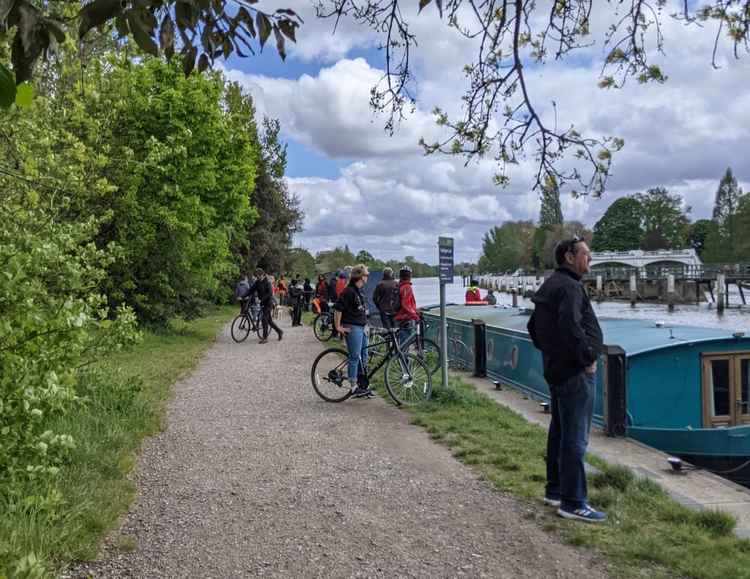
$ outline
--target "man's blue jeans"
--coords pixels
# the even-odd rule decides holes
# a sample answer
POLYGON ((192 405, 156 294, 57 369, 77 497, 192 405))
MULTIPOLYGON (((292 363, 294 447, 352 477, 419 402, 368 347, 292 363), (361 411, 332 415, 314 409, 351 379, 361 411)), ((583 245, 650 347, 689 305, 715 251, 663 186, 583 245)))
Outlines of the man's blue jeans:
POLYGON ((588 443, 596 391, 596 375, 581 372, 560 385, 550 386, 551 398, 551 420, 548 434, 547 451, 547 482, 545 493, 546 498, 561 500, 561 509, 570 511, 583 507, 587 500, 587 486, 584 468, 584 457, 588 443))
POLYGON ((367 349, 368 341, 364 326, 352 325, 343 326, 350 329, 345 335, 348 353, 348 378, 351 383, 356 383, 358 372, 358 368, 361 360, 363 373, 367 361, 368 353, 367 349))

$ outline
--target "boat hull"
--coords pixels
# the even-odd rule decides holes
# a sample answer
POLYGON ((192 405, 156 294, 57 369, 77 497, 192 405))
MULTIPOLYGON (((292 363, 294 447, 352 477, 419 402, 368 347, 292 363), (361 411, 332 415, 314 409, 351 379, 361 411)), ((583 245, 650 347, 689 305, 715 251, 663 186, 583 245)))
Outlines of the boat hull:
MULTIPOLYGON (((625 435, 654 448, 714 470, 724 470, 735 468, 750 459, 750 425, 704 428, 701 412, 700 384, 700 358, 703 353, 737 349, 750 351, 750 341, 746 338, 699 337, 693 340, 677 340, 685 331, 670 331, 666 345, 646 349, 643 344, 657 338, 650 335, 652 328, 644 327, 640 337, 636 337, 624 367, 623 395, 626 405, 625 435)), ((501 314, 494 308, 465 308, 450 308, 448 320, 448 359, 461 362, 456 366, 472 369, 476 360, 477 326, 483 326, 484 337, 479 341, 486 350, 486 375, 492 379, 517 389, 533 399, 549 402, 549 388, 544 378, 541 353, 535 349, 525 328, 528 317, 517 309, 501 314)), ((607 371, 612 359, 605 355, 600 359, 593 422, 600 427, 607 425, 608 398, 614 391, 607 371)), ((438 338, 439 316, 436 310, 424 311, 431 337, 438 338)), ((610 335, 627 336, 637 331, 629 320, 623 320, 625 327, 620 329, 610 320, 608 326, 604 324, 606 341, 607 327, 616 329, 610 335)), ((616 348, 625 354, 628 349, 616 348)))

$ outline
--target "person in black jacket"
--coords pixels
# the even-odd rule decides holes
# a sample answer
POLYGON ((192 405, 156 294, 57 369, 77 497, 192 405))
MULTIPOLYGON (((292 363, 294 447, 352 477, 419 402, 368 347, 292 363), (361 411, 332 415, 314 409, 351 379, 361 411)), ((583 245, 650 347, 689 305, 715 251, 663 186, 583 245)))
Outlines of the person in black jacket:
POLYGON ((563 517, 591 522, 603 522, 607 516, 587 505, 587 490, 584 461, 591 425, 596 388, 597 360, 603 349, 602 332, 590 301, 580 280, 589 270, 591 254, 586 242, 576 237, 559 242, 555 249, 555 259, 559 267, 542 285, 532 299, 535 304, 535 310, 528 324, 528 330, 534 344, 542 353, 545 378, 549 385, 551 397, 551 417, 547 446, 547 480, 544 503, 558 508, 558 514, 563 517))
POLYGON ((283 332, 275 323, 272 318, 272 313, 274 305, 274 300, 272 284, 265 273, 262 268, 257 268, 255 272, 257 280, 255 286, 255 290, 261 305, 262 313, 262 318, 263 336, 260 340, 260 344, 268 342, 269 326, 276 331, 279 341, 282 340, 283 332))
POLYGON ((382 279, 377 285, 373 293, 373 302, 378 309, 381 319, 382 327, 388 329, 394 325, 393 318, 399 308, 399 282, 393 278, 393 269, 389 267, 383 268, 383 275, 382 279))
POLYGON ((315 293, 315 291, 311 284, 310 278, 305 278, 303 286, 304 296, 304 307, 305 311, 309 311, 310 307, 311 301, 315 293))
POLYGON ((366 367, 368 352, 368 339, 366 330, 368 315, 367 299, 363 291, 370 273, 365 265, 361 264, 352 268, 349 282, 342 292, 334 306, 334 324, 336 331, 345 337, 348 351, 348 361, 347 374, 353 398, 370 397, 375 396, 366 383, 364 372, 366 367))

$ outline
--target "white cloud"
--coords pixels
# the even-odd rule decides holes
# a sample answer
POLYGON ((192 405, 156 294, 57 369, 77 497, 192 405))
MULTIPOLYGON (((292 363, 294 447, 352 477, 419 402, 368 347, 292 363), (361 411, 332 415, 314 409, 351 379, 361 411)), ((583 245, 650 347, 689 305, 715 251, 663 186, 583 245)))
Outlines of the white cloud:
MULTIPOLYGON (((353 160, 337 179, 289 179, 290 188, 300 196, 307 218, 298 242, 317 250, 343 243, 386 257, 410 253, 432 261, 437 234, 451 234, 461 240, 456 249, 463 258, 476 258, 484 231, 506 219, 536 218, 540 202, 528 190, 534 166, 524 162, 511 172, 512 184, 508 189, 497 189, 491 182, 497 167, 491 159, 465 164, 462 158, 439 156, 424 157, 417 143, 421 136, 434 140, 439 134, 429 111, 436 105, 456 113, 466 81, 460 68, 473 57, 474 44, 444 26, 433 11, 427 10, 411 22, 420 42, 412 57, 418 77, 418 105, 392 138, 383 131, 384 118, 373 113, 369 106, 370 90, 383 73, 362 58, 344 58, 352 50, 375 46, 375 37, 345 20, 335 37, 330 37, 331 23, 308 18, 293 56, 307 60, 330 61, 331 65, 292 81, 231 71, 227 74, 247 87, 255 97, 260 110, 281 120, 285 135, 331 158, 353 160)), ((695 218, 709 216, 718 180, 729 165, 741 180, 750 181, 746 160, 750 151, 750 91, 745 90, 750 74, 750 58, 736 60, 720 52, 721 70, 710 67, 713 34, 672 21, 664 10, 663 28, 667 57, 653 55, 669 76, 667 84, 643 86, 631 81, 620 91, 602 91, 596 85, 604 48, 601 42, 583 51, 576 64, 552 62, 526 72, 532 98, 546 121, 553 122, 553 100, 560 124, 573 123, 584 134, 594 137, 613 135, 625 138, 626 148, 616 156, 610 188, 604 200, 563 196, 564 216, 592 225, 616 197, 660 185, 684 196, 695 218)), ((594 30, 604 30, 604 19, 595 21, 594 30)))

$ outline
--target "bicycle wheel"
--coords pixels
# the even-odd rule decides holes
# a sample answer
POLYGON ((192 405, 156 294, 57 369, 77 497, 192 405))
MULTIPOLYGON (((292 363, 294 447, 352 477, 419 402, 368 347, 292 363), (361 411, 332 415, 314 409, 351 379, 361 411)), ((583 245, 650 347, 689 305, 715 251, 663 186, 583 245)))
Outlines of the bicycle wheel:
POLYGON ((350 387, 347 377, 348 354, 344 349, 332 348, 324 351, 314 360, 311 371, 311 379, 314 390, 323 399, 329 402, 340 402, 349 398, 351 394, 350 387))
POLYGON ((333 334, 333 321, 330 315, 326 313, 320 313, 315 319, 313 325, 313 330, 316 337, 319 341, 324 342, 330 340, 333 334))
POLYGON ((231 334, 232 338, 235 342, 240 343, 247 339, 252 327, 252 323, 249 317, 245 314, 241 314, 236 316, 231 325, 231 334))
POLYGON ((441 367, 441 350, 438 344, 433 340, 429 338, 424 338, 417 336, 408 342, 403 349, 415 355, 424 362, 433 376, 441 367))
POLYGON ((429 400, 432 389, 431 373, 425 363, 412 353, 404 353, 403 355, 395 354, 388 359, 385 368, 385 386, 393 400, 400 405, 410 405, 429 400))

